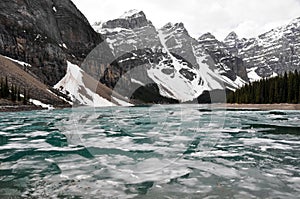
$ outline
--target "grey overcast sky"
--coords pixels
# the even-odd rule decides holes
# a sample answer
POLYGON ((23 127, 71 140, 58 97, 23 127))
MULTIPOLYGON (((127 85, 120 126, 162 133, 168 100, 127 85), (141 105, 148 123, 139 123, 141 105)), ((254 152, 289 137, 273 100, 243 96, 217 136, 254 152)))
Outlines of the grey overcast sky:
POLYGON ((211 32, 219 39, 223 39, 229 32, 234 31, 241 37, 254 37, 271 29, 288 23, 295 18, 300 17, 300 0, 72 0, 88 19, 92 25, 95 21, 105 21, 117 18, 127 11, 132 9, 143 10, 150 21, 158 28, 169 22, 175 23, 178 22, 183 22, 190 34, 196 38, 207 32, 211 32))

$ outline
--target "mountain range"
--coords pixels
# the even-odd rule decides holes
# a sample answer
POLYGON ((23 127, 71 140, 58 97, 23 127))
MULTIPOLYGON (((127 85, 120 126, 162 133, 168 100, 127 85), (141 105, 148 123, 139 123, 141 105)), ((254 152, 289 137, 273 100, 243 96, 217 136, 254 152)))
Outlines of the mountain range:
MULTIPOLYGON (((71 104, 101 106, 126 105, 144 103, 167 103, 190 102, 194 100, 202 101, 202 96, 208 92, 227 90, 234 90, 248 83, 298 69, 300 62, 299 56, 300 34, 300 18, 295 19, 290 23, 281 27, 275 28, 255 38, 239 38, 237 34, 232 32, 222 41, 217 40, 211 33, 207 33, 197 38, 192 38, 183 23, 169 23, 161 28, 155 27, 143 11, 133 10, 127 12, 118 18, 105 22, 95 23, 92 27, 83 15, 70 0, 27 0, 13 1, 3 0, 0 4, 0 53, 3 59, 8 59, 24 70, 25 66, 19 62, 26 63, 26 73, 44 84, 48 90, 56 90, 48 93, 57 98, 68 98, 72 100, 71 104)), ((48 99, 35 96, 40 102, 50 104, 48 99)), ((10 81, 15 82, 12 77, 10 81)))

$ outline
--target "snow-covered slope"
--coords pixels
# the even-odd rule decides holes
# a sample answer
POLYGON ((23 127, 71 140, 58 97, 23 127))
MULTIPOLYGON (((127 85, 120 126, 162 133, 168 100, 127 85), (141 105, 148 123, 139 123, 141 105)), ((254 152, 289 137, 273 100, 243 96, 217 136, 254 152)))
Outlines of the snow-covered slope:
POLYGON ((134 18, 143 17, 142 14, 143 16, 142 12, 143 13, 141 10, 133 9, 128 11, 127 11, 122 15, 118 18, 123 19, 121 18, 126 19, 128 19, 134 17, 134 18))
POLYGON ((178 57, 182 57, 189 64, 181 66, 185 71, 186 74, 188 72, 196 78, 192 79, 189 79, 192 83, 194 89, 201 91, 200 94, 204 91, 208 91, 227 88, 233 90, 245 84, 247 82, 236 75, 233 70, 223 63, 214 61, 210 54, 205 50, 205 47, 190 36, 182 23, 178 23, 174 24, 169 23, 159 30, 161 41, 171 55, 171 58, 174 54, 178 57), (227 75, 231 73, 235 75, 227 75), (195 82, 192 81, 198 80, 195 82))
POLYGON ((91 80, 91 78, 78 66, 68 62, 67 72, 64 78, 54 86, 54 88, 69 96, 76 105, 82 105, 98 107, 110 106, 114 106, 119 105, 126 106, 131 105, 129 103, 117 98, 112 99, 114 100, 109 100, 102 97, 97 93, 97 89, 100 83, 95 80, 91 80), (87 81, 92 81, 93 84, 87 83, 87 81))
POLYGON ((5 57, 7 59, 8 59, 24 67, 31 67, 31 65, 22 61, 21 61, 14 59, 11 58, 6 56, 2 56, 5 57))

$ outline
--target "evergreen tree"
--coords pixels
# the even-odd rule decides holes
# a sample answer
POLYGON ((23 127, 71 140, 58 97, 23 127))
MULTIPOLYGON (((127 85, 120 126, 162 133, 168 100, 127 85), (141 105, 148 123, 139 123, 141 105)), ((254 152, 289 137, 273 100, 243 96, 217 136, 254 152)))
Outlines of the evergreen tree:
POLYGON ((27 90, 27 102, 30 103, 30 90, 27 90))
POLYGON ((262 84, 255 84, 255 103, 258 104, 262 101, 260 100, 261 98, 261 86, 260 85, 262 84))
POLYGON ((250 83, 250 84, 243 87, 228 95, 228 103, 254 103, 258 104, 265 103, 300 103, 300 74, 296 70, 293 74, 291 71, 288 75, 286 72, 283 76, 279 76, 272 78, 267 79, 263 79, 257 82, 250 83))
POLYGON ((287 95, 288 91, 288 77, 286 72, 285 71, 283 79, 283 85, 282 83, 283 87, 282 99, 283 97, 282 102, 285 103, 289 100, 287 100, 288 98, 288 93, 287 95))
POLYGON ((4 95, 3 98, 9 98, 10 93, 9 92, 8 78, 6 76, 4 86, 3 90, 4 89, 3 93, 4 91, 4 95))
POLYGON ((293 74, 289 73, 288 78, 288 95, 287 102, 290 103, 292 102, 293 98, 293 82, 292 75, 293 74))
POLYGON ((27 105, 27 94, 25 89, 24 87, 23 93, 24 97, 23 95, 23 104, 26 105, 27 105))
POLYGON ((19 103, 21 100, 22 100, 20 91, 20 87, 18 87, 17 92, 17 99, 19 103))
POLYGON ((298 72, 298 81, 297 79, 298 85, 298 103, 300 103, 300 75, 298 72))
POLYGON ((274 86, 273 81, 271 81, 269 85, 269 90, 268 99, 268 103, 272 104, 273 102, 274 104, 275 89, 275 84, 274 86))
POLYGON ((4 94, 4 91, 3 93, 4 89, 4 84, 3 79, 1 76, 0 85, 0 98, 3 98, 4 94))
POLYGON ((14 103, 16 101, 15 90, 15 88, 13 84, 11 86, 10 97, 11 95, 11 99, 14 103))
POLYGON ((297 70, 295 70, 295 72, 293 76, 294 76, 293 79, 293 83, 294 97, 293 102, 295 103, 299 102, 299 75, 297 70))

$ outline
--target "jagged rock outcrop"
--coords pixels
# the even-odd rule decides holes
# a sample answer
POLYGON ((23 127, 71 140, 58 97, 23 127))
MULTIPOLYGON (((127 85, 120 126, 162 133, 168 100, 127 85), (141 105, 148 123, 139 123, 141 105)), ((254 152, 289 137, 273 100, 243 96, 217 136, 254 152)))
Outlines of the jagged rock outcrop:
POLYGON ((215 36, 210 33, 206 33, 204 34, 198 38, 198 43, 203 46, 204 49, 211 51, 212 51, 222 48, 220 49, 224 49, 224 44, 223 46, 222 42, 218 41, 215 36))
POLYGON ((96 45, 102 41, 101 35, 96 33, 91 27, 87 20, 70 0, 6 0, 1 0, 0 5, 0 54, 24 61, 32 65, 30 70, 39 77, 40 80, 52 86, 58 82, 65 74, 67 65, 66 60, 78 63, 82 62, 85 57, 96 45))
POLYGON ((227 50, 234 56, 237 56, 238 55, 238 51, 239 45, 241 42, 238 37, 238 35, 234 32, 230 32, 232 33, 229 33, 227 37, 226 37, 224 41, 224 45, 225 45, 227 50))

